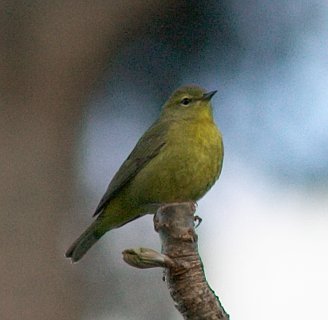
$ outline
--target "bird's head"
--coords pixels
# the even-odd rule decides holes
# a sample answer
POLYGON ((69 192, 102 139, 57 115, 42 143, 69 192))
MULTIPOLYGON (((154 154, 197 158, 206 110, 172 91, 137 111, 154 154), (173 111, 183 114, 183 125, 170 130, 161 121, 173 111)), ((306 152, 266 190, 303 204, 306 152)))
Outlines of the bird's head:
POLYGON ((177 115, 183 115, 187 117, 201 117, 203 116, 212 117, 212 112, 211 99, 217 91, 206 92, 203 88, 192 85, 179 87, 170 97, 166 103, 164 104, 163 111, 164 114, 177 115))

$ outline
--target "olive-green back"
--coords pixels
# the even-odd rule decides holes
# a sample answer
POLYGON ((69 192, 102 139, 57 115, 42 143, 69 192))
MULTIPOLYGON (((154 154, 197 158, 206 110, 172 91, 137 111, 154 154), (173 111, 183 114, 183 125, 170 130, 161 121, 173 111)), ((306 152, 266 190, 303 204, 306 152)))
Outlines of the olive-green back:
POLYGON ((122 165, 111 181, 94 214, 94 216, 98 215, 110 201, 132 178, 153 158, 157 155, 165 144, 167 131, 169 125, 167 121, 159 119, 150 127, 140 139, 128 157, 122 165))

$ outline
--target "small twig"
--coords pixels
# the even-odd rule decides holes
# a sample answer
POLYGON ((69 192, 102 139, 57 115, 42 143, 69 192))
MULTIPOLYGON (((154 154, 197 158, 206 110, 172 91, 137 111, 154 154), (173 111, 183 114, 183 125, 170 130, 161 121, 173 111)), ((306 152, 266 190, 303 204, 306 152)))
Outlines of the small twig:
POLYGON ((127 249, 123 251, 123 260, 130 265, 134 267, 142 269, 158 267, 169 268, 174 266, 174 262, 167 256, 156 251, 148 248, 143 248, 141 247, 136 249, 127 249))
POLYGON ((176 308, 178 309, 185 319, 194 320, 228 320, 229 317, 222 306, 218 298, 208 284, 205 277, 202 263, 198 253, 197 238, 194 227, 195 221, 194 214, 195 208, 194 204, 188 203, 177 203, 163 206, 157 212, 154 218, 154 224, 155 230, 159 233, 162 243, 162 254, 150 249, 144 248, 124 250, 123 255, 124 261, 137 268, 142 268, 163 267, 166 281, 172 297, 176 304, 176 308))

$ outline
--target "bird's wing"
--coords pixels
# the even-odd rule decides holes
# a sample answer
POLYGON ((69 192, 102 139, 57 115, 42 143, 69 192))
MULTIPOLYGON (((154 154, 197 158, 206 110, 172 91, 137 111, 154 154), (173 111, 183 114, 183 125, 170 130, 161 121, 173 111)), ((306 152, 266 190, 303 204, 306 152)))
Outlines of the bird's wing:
POLYGON ((162 119, 162 121, 156 121, 145 133, 138 142, 130 154, 113 178, 108 187, 106 192, 100 201, 93 216, 95 216, 99 214, 113 197, 145 166, 148 162, 158 154, 165 144, 166 138, 166 134, 168 130, 168 123, 162 119))

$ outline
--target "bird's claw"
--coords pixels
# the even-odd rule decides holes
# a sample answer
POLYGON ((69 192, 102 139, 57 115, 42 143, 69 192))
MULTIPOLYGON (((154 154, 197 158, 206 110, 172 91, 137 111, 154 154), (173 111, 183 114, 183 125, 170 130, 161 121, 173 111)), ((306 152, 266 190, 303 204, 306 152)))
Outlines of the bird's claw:
POLYGON ((200 223, 201 225, 202 219, 202 218, 197 215, 194 217, 194 222, 195 220, 196 224, 195 228, 199 227, 200 223))

